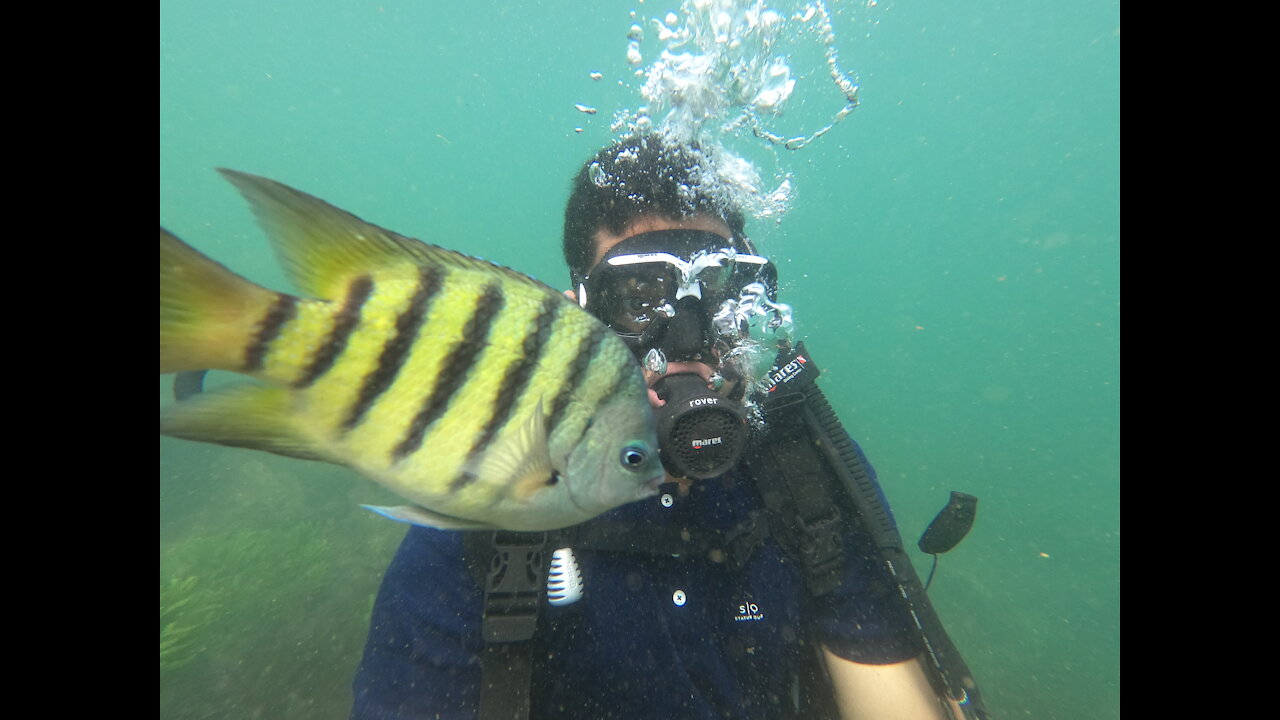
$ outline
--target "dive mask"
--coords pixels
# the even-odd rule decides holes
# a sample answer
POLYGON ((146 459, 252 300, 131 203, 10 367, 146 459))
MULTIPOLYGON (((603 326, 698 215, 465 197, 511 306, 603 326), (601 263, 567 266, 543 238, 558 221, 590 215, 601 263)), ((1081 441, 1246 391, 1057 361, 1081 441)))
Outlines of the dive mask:
POLYGON ((734 328, 717 326, 735 323, 721 311, 726 302, 735 304, 749 295, 772 302, 776 297, 777 271, 768 259, 750 252, 745 240, 697 230, 663 230, 636 235, 615 245, 588 274, 577 281, 578 303, 619 334, 639 358, 652 349, 659 349, 667 360, 713 360, 707 352, 726 335, 731 335, 734 328))

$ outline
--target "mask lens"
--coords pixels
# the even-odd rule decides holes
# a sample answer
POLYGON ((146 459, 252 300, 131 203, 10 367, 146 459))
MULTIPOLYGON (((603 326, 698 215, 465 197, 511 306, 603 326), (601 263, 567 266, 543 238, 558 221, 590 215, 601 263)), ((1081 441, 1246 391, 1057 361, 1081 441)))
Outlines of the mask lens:
POLYGON ((619 333, 642 333, 657 318, 669 312, 670 301, 677 283, 670 268, 662 263, 643 263, 603 269, 590 277, 587 309, 619 333))
POLYGON ((695 256, 690 263, 690 283, 697 282, 700 286, 700 298, 714 301, 737 298, 749 284, 762 284, 766 286, 772 296, 776 283, 776 271, 771 263, 758 256, 742 254, 728 248, 695 256))
POLYGON ((694 279, 702 285, 702 292, 704 297, 722 295, 728 292, 732 292, 735 279, 740 273, 735 263, 728 261, 721 261, 719 266, 709 266, 701 270, 694 279))
POLYGON ((720 293, 724 297, 735 297, 753 284, 759 284, 764 286, 770 299, 774 298, 776 294, 776 270, 772 263, 759 264, 744 261, 731 263, 733 269, 732 276, 725 284, 724 290, 720 293))

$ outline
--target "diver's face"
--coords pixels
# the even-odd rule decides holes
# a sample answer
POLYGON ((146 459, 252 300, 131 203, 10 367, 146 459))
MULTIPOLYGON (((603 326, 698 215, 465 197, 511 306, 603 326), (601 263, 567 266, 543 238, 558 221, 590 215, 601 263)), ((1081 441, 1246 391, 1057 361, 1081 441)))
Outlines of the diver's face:
MULTIPOLYGON (((611 249, 624 240, 643 233, 666 230, 697 230, 715 233, 730 241, 733 232, 721 219, 707 215, 697 215, 689 217, 673 218, 656 215, 646 215, 636 219, 626 226, 621 233, 613 233, 605 229, 598 229, 594 235, 595 253, 588 267, 595 267, 611 249)), ((694 373, 709 382, 716 369, 705 363, 695 361, 691 362, 668 362, 665 372, 658 373, 645 369, 643 373, 650 388, 659 380, 667 375, 682 373, 694 373)), ((655 408, 665 404, 652 389, 649 393, 650 402, 655 408)), ((726 396, 734 390, 735 381, 726 384, 719 391, 726 396)), ((568 290, 565 294, 576 301, 576 294, 568 290)))

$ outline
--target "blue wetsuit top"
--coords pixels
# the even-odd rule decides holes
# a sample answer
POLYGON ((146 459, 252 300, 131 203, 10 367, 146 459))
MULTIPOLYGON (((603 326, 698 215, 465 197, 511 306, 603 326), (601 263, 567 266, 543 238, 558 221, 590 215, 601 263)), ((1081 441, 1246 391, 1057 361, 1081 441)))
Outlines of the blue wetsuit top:
MULTIPOLYGON (((542 607, 534 640, 531 718, 716 718, 780 718, 794 716, 795 677, 814 657, 816 640, 847 659, 870 663, 898 662, 915 656, 920 649, 899 596, 867 538, 855 532, 844 539, 847 567, 842 586, 822 598, 811 598, 795 564, 769 536, 737 573, 707 558, 573 550, 583 576, 584 596, 572 605, 542 607)), ((411 527, 385 575, 373 612, 364 658, 355 678, 353 719, 476 718, 480 681, 482 592, 463 559, 461 534, 411 527)), ((607 512, 603 519, 729 530, 760 503, 750 483, 731 472, 723 478, 695 483, 690 494, 667 507, 656 497, 607 512)))

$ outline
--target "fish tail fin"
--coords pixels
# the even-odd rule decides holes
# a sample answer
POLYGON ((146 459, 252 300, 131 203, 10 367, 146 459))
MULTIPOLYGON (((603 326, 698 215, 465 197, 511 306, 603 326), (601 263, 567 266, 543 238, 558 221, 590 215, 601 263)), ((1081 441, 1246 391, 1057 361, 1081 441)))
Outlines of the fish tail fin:
POLYGON ((160 413, 160 433, 174 437, 218 444, 255 449, 310 460, 327 460, 297 426, 294 406, 295 396, 286 388, 248 384, 204 392, 162 409, 160 413))
POLYGON ((207 369, 241 370, 244 364, 244 351, 251 341, 259 320, 280 294, 258 286, 204 255, 161 227, 160 234, 160 373, 207 369))

